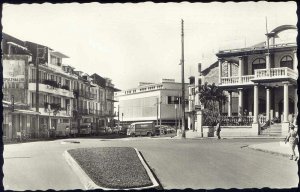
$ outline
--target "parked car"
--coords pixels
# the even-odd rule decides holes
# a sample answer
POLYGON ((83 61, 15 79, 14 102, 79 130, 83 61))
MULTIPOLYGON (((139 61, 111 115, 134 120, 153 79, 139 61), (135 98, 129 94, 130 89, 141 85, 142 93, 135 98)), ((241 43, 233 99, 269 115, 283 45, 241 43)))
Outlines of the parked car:
POLYGON ((111 134, 112 132, 112 128, 108 127, 105 128, 107 134, 111 134))
POLYGON ((166 126, 165 129, 167 134, 171 133, 175 133, 176 131, 176 129, 172 127, 166 126))
POLYGON ((112 133, 114 134, 118 134, 120 129, 118 126, 116 126, 112 128, 112 133))
POLYGON ((141 122, 133 123, 128 127, 127 131, 127 135, 130 136, 151 136, 155 134, 155 127, 153 122, 151 121, 149 122, 141 122))
POLYGON ((127 131, 128 127, 124 126, 120 126, 119 134, 126 135, 127 133, 127 131))
POLYGON ((165 126, 161 126, 157 125, 156 127, 155 125, 155 134, 158 135, 162 135, 166 134, 166 131, 165 126))

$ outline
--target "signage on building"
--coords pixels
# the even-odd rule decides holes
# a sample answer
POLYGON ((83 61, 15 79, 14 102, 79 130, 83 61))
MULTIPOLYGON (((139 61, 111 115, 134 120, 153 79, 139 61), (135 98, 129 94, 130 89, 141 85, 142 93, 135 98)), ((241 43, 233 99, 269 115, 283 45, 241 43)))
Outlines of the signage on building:
POLYGON ((3 60, 3 80, 6 81, 11 82, 24 83, 25 81, 25 61, 23 60, 3 60))

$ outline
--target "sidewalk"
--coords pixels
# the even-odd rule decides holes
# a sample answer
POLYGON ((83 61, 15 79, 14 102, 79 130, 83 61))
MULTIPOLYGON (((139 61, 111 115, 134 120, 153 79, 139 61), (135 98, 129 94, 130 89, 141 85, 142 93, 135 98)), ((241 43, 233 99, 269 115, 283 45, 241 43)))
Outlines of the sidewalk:
MULTIPOLYGON (((289 143, 286 143, 286 145, 283 141, 279 141, 279 142, 266 143, 258 144, 249 145, 248 147, 252 149, 258 150, 261 151, 270 153, 275 154, 281 155, 286 157, 290 157, 291 153, 291 149, 290 148, 289 143)), ((298 149, 297 145, 295 149, 297 156, 299 156, 298 149)))

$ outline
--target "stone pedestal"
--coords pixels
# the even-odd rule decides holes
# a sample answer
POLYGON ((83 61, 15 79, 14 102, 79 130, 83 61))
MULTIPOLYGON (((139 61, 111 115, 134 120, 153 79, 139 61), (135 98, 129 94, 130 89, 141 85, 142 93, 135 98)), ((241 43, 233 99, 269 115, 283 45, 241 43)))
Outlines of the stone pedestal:
POLYGON ((201 134, 201 137, 203 137, 203 133, 202 120, 202 111, 197 111, 196 116, 197 114, 197 123, 196 128, 197 132, 201 134))
POLYGON ((283 136, 287 136, 289 131, 289 122, 282 122, 282 134, 283 136))
POLYGON ((260 128, 259 123, 252 123, 252 131, 257 135, 261 134, 260 133, 260 128))

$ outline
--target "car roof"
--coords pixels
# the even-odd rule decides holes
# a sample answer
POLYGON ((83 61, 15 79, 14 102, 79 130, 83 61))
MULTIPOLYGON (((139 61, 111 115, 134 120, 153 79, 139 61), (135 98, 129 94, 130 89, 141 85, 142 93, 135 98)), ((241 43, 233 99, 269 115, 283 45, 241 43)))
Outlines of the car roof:
POLYGON ((152 124, 154 122, 151 121, 149 122, 139 122, 133 123, 130 125, 143 124, 152 124))

